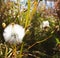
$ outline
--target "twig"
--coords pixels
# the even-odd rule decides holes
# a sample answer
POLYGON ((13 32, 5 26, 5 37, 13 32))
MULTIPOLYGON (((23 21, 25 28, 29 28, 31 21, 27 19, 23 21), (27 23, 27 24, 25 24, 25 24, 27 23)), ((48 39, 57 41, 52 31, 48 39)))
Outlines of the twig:
POLYGON ((35 42, 35 43, 28 47, 28 51, 30 49, 37 44, 41 43, 47 40, 51 37, 52 37, 52 34, 57 30, 53 30, 55 31, 52 31, 50 36, 47 38, 43 40, 35 42))
POLYGON ((37 44, 41 43, 49 39, 52 35, 47 38, 41 41, 38 41, 33 44, 33 45, 28 47, 28 50, 37 44))

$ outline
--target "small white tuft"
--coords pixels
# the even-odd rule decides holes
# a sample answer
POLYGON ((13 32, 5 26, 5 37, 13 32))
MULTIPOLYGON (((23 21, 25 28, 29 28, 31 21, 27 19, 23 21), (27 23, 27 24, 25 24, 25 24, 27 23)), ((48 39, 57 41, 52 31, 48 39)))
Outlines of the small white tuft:
POLYGON ((43 29, 45 27, 49 27, 49 21, 43 21, 43 29))
POLYGON ((40 28, 50 27, 49 26, 49 21, 43 21, 41 25, 40 24, 40 28))

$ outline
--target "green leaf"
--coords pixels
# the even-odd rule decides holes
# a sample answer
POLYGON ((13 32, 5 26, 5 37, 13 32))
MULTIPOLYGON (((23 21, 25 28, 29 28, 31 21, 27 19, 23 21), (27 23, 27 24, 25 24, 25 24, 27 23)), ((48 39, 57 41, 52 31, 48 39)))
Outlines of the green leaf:
POLYGON ((57 45, 58 44, 60 43, 60 42, 58 38, 56 38, 57 45))

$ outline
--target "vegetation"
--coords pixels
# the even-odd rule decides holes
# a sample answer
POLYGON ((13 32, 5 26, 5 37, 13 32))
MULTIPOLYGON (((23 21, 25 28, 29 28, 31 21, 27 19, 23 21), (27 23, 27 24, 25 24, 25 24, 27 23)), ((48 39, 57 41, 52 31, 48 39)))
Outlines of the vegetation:
POLYGON ((0 0, 0 58, 60 58, 60 18, 55 14, 57 14, 56 11, 58 10, 48 9, 47 11, 44 4, 43 7, 39 7, 38 9, 38 4, 37 0, 34 0, 33 4, 32 2, 31 4, 31 0, 28 0, 27 5, 28 8, 26 10, 24 9, 23 11, 19 11, 21 10, 20 7, 19 0, 16 2, 18 3, 8 1, 8 2, 5 3, 4 0, 0 0), (19 44, 14 45, 7 42, 7 44, 5 41, 3 37, 4 28, 10 24, 13 23, 18 24, 24 27, 25 29, 25 35, 23 39, 23 42, 19 44))

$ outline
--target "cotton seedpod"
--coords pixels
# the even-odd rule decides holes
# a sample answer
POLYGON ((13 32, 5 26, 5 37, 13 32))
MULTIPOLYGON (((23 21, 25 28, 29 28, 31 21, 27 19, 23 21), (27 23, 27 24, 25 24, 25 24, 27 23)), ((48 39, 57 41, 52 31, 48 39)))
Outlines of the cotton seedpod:
POLYGON ((50 26, 49 23, 49 21, 43 21, 41 25, 40 24, 40 28, 44 28, 43 29, 50 26))
POLYGON ((48 27, 49 27, 49 21, 43 21, 42 26, 43 28, 48 27))
POLYGON ((25 34, 25 29, 21 26, 17 24, 11 23, 13 24, 10 24, 4 29, 3 36, 6 42, 10 43, 11 44, 17 44, 22 43, 23 38, 25 34))

